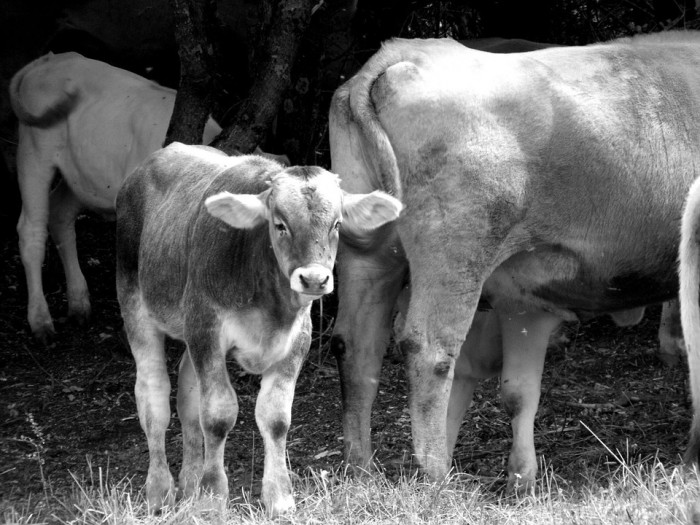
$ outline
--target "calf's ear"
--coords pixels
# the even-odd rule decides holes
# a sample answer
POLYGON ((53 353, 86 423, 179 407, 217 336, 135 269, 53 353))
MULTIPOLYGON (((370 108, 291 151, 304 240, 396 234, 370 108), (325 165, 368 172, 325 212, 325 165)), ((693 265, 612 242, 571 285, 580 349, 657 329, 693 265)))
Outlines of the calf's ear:
POLYGON ((261 224, 267 220, 267 207, 263 197, 267 192, 259 195, 243 194, 233 194, 229 192, 222 192, 206 199, 204 204, 211 215, 225 222, 235 228, 244 229, 251 229, 261 224))
POLYGON ((397 199, 381 191, 375 191, 368 194, 354 194, 344 193, 343 198, 343 222, 342 227, 349 232, 358 231, 366 231, 375 229, 398 218, 403 207, 402 203, 397 199))

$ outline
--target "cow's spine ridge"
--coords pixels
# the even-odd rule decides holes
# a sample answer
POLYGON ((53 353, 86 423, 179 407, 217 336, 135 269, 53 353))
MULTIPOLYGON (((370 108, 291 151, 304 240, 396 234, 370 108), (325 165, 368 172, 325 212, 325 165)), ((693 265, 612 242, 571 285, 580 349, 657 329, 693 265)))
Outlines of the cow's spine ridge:
POLYGON ((693 409, 693 415, 688 447, 685 457, 686 462, 691 463, 699 461, 700 447, 700 302, 700 178, 692 186, 688 194, 682 220, 680 252, 680 290, 681 318, 687 353, 693 409))

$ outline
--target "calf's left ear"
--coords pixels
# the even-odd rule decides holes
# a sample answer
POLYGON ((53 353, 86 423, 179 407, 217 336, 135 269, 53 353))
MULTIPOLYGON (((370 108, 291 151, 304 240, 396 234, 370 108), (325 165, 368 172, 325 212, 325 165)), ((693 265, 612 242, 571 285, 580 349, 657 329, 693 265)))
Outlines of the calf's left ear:
POLYGON ((204 204, 211 215, 227 223, 235 228, 244 229, 251 229, 261 224, 267 220, 267 210, 264 197, 267 191, 259 195, 243 194, 233 194, 229 192, 222 192, 206 199, 204 204))
POLYGON ((344 193, 343 200, 343 228, 352 231, 366 231, 375 229, 398 218, 403 207, 402 203, 397 199, 382 191, 375 191, 368 194, 354 194, 344 193))

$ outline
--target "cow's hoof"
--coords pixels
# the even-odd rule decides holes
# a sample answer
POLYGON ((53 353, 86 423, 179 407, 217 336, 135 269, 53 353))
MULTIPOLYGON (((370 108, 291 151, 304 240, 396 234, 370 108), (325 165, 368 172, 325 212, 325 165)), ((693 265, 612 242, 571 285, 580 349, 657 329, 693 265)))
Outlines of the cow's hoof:
POLYGON ((294 499, 292 495, 286 495, 276 499, 275 501, 262 501, 268 514, 273 518, 292 513, 296 510, 294 499))
POLYGON ((529 495, 533 492, 536 486, 534 476, 525 476, 518 473, 514 473, 509 475, 507 486, 506 490, 507 494, 520 497, 529 495))
POLYGON ((678 366, 680 361, 680 358, 678 354, 673 354, 669 353, 659 352, 658 357, 664 365, 670 368, 674 368, 678 366))
POLYGON ((346 475, 356 478, 360 478, 371 476, 383 470, 382 466, 374 459, 368 462, 360 461, 346 461, 344 467, 346 475))
POLYGON ((32 329, 33 336, 36 341, 45 347, 49 347, 53 341, 55 337, 56 333, 52 322, 47 323, 32 329))
POLYGON ((68 317, 69 321, 74 324, 81 327, 86 325, 90 322, 91 312, 89 308, 87 311, 83 310, 69 310, 68 317))

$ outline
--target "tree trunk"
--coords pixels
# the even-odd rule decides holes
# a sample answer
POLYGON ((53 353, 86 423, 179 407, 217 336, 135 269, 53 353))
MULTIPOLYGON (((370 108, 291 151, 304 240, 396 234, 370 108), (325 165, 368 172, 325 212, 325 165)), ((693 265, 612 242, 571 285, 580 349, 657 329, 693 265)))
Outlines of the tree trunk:
POLYGON ((173 113, 163 146, 175 141, 191 144, 201 144, 204 126, 212 110, 214 85, 211 73, 215 66, 214 49, 208 35, 214 32, 216 21, 216 0, 171 0, 175 18, 175 33, 180 61, 180 80, 173 113))
POLYGON ((328 110, 333 93, 346 80, 351 77, 377 49, 381 41, 392 34, 396 35, 409 17, 410 12, 425 1, 407 2, 396 0, 358 4, 357 0, 324 0, 318 7, 306 36, 303 41, 292 75, 292 85, 286 90, 278 118, 277 133, 282 149, 291 159, 293 163, 327 165, 331 163, 327 140, 328 110))
POLYGON ((327 113, 331 97, 335 89, 342 83, 343 79, 354 71, 354 63, 349 64, 348 59, 352 59, 356 39, 351 29, 351 21, 355 12, 356 0, 326 0, 315 13, 310 27, 302 43, 292 74, 292 85, 284 92, 284 99, 278 116, 277 131, 282 149, 294 163, 309 164, 325 164, 329 158, 322 149, 321 144, 327 130, 327 113))
POLYGON ((277 113, 284 91, 290 84, 291 70, 296 58, 300 42, 310 24, 313 0, 278 0, 272 11, 272 21, 267 36, 264 51, 255 53, 251 67, 253 82, 248 99, 244 101, 235 116, 231 125, 224 130, 214 142, 214 146, 230 154, 237 151, 247 153, 252 151, 263 139, 277 113))

